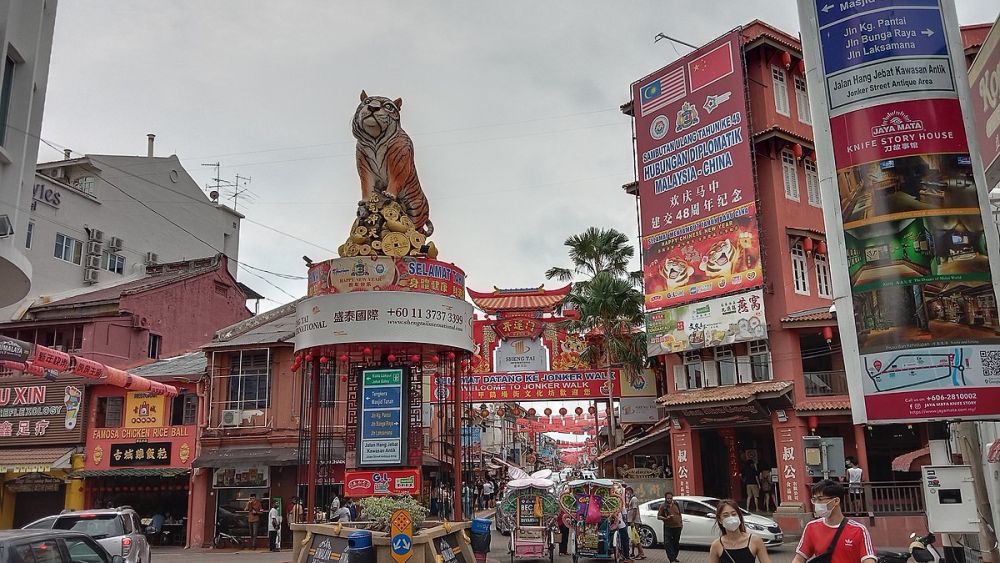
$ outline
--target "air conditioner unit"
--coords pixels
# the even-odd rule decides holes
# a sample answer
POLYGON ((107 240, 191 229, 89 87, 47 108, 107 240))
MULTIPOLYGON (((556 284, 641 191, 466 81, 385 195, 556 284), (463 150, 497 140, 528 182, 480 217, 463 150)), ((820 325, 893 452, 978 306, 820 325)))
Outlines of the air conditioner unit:
POLYGON ((101 256, 97 255, 88 255, 86 258, 86 267, 89 268, 96 269, 100 268, 101 256))
POLYGON ((150 264, 156 264, 159 262, 158 255, 153 252, 146 252, 145 263, 150 264))
POLYGON ((94 268, 86 268, 84 272, 84 282, 92 284, 98 282, 98 270, 94 268))
POLYGON ((132 315, 131 319, 133 328, 148 328, 149 324, 148 318, 144 316, 138 315, 132 315))
POLYGON ((91 255, 100 255, 102 252, 101 243, 96 241, 88 241, 86 248, 86 254, 91 255))
POLYGON ((236 427, 240 426, 243 418, 243 412, 240 410, 223 410, 220 423, 220 427, 236 427))
POLYGON ((118 237, 111 237, 109 240, 109 248, 112 250, 117 251, 121 250, 124 246, 124 240, 118 237))
POLYGON ((89 229, 89 240, 91 241, 102 242, 104 238, 104 232, 98 229, 89 229))

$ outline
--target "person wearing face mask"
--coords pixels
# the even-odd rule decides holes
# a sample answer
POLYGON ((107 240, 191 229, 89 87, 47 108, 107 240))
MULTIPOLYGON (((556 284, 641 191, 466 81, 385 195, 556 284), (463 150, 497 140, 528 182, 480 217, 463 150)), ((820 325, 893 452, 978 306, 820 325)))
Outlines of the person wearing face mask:
POLYGON ((761 538, 747 532, 742 513, 736 500, 727 499, 719 502, 716 513, 716 524, 722 532, 721 536, 712 543, 709 554, 709 563, 770 563, 770 559, 765 545, 761 538))
POLYGON ((845 563, 860 563, 866 560, 877 561, 877 556, 868 531, 864 525, 844 517, 842 508, 846 491, 841 483, 831 480, 823 480, 813 485, 811 498, 817 519, 806 524, 792 563, 845 563))

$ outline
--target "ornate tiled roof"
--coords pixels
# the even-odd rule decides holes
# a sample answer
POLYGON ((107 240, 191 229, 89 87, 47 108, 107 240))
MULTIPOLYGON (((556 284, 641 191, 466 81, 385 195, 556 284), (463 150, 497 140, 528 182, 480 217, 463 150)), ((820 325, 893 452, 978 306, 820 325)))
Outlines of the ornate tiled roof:
POLYGON ((808 399, 795 405, 797 411, 851 411, 851 403, 849 397, 837 397, 835 398, 830 398, 808 399))
POLYGON ((543 285, 537 288, 509 289, 494 288, 494 292, 477 292, 471 289, 467 289, 471 299, 479 308, 488 313, 495 313, 499 311, 513 311, 540 310, 544 312, 549 312, 553 310, 564 300, 571 290, 571 283, 561 288, 546 290, 543 285))
POLYGON ((658 404, 667 407, 678 407, 697 404, 730 402, 739 401, 749 401, 756 398, 768 398, 759 395, 778 396, 791 391, 793 383, 786 381, 765 381, 745 384, 714 387, 670 393, 657 399, 658 404))
POLYGON ((810 322, 823 321, 836 321, 836 316, 835 312, 831 312, 829 307, 818 308, 794 312, 781 319, 782 323, 810 322))

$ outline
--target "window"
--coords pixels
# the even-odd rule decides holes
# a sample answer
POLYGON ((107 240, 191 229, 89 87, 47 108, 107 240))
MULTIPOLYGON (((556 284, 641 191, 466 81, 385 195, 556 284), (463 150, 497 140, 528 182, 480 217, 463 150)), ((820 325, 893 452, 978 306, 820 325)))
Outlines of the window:
POLYGON ((158 359, 160 355, 162 341, 162 337, 163 336, 151 333, 149 334, 148 349, 148 357, 154 359, 158 359))
POLYGON ((98 428, 117 428, 122 426, 123 416, 124 397, 101 397, 97 400, 95 423, 98 428))
POLYGON ((102 267, 108 271, 119 274, 124 274, 126 260, 124 256, 119 255, 108 252, 105 252, 103 256, 103 262, 102 267))
POLYGON ((785 74, 785 70, 776 66, 772 66, 772 82, 774 94, 775 106, 777 113, 787 116, 790 116, 789 103, 785 74))
POLYGON ((270 392, 269 354, 265 351, 260 351, 233 353, 230 358, 229 397, 227 409, 242 410, 267 408, 269 404, 270 392))
POLYGON ((783 180, 786 198, 796 201, 800 201, 800 190, 797 172, 797 168, 794 155, 788 150, 782 150, 780 155, 782 164, 783 180))
POLYGON ((820 190, 820 186, 816 164, 813 160, 808 159, 804 159, 803 163, 804 165, 808 199, 809 204, 818 207, 822 207, 822 198, 820 190))
POLYGON ((2 86, 0 86, 0 146, 6 145, 6 137, 11 101, 13 91, 14 71, 17 63, 12 57, 7 56, 5 62, 2 81, 2 86))
POLYGON ((34 222, 29 222, 27 226, 26 235, 25 248, 30 250, 32 242, 34 222))
POLYGON ((714 349, 714 353, 715 359, 718 364, 719 381, 721 385, 734 385, 737 381, 737 367, 735 357, 731 346, 719 346, 714 349))
POLYGON ((54 257, 58 259, 80 265, 82 260, 82 253, 83 245, 81 241, 57 232, 54 251, 54 257))
POLYGON ((815 263, 817 283, 817 296, 832 299, 832 294, 829 265, 827 257, 822 255, 816 254, 814 259, 815 263))
POLYGON ((171 425, 193 425, 197 423, 198 396, 193 393, 183 393, 172 399, 171 414, 171 425))
POLYGON ((57 540, 44 540, 31 544, 30 558, 26 557, 22 553, 20 560, 29 561, 33 563, 62 563, 63 561, 59 544, 57 540))
POLYGON ((76 180, 73 184, 76 188, 85 193, 89 195, 94 195, 95 181, 94 177, 89 176, 85 176, 76 180))
POLYGON ((97 546, 93 545, 86 540, 74 538, 67 538, 65 542, 71 561, 75 563, 104 563, 106 556, 100 553, 97 546))
POLYGON ((804 77, 798 76, 794 76, 794 82, 798 121, 807 124, 811 124, 811 117, 808 94, 806 87, 806 81, 804 77))
POLYGON ((699 351, 684 352, 684 363, 687 374, 687 389, 696 389, 704 387, 704 365, 699 351))
POLYGON ((771 380, 771 359, 767 341, 765 340, 753 341, 748 344, 748 349, 751 359, 752 381, 756 382, 771 380))
POLYGON ((794 283, 794 289, 797 294, 810 295, 807 273, 807 267, 806 256, 801 241, 797 241, 791 248, 791 255, 794 283))

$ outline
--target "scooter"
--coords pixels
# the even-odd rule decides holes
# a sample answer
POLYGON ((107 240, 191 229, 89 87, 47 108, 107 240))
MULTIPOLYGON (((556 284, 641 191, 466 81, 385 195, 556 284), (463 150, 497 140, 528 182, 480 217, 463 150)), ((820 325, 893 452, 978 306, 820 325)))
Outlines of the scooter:
POLYGON ((911 556, 916 563, 937 563, 945 561, 933 546, 936 539, 934 534, 930 533, 925 536, 918 536, 915 532, 910 535, 911 541, 908 552, 877 551, 877 563, 907 563, 911 556))

